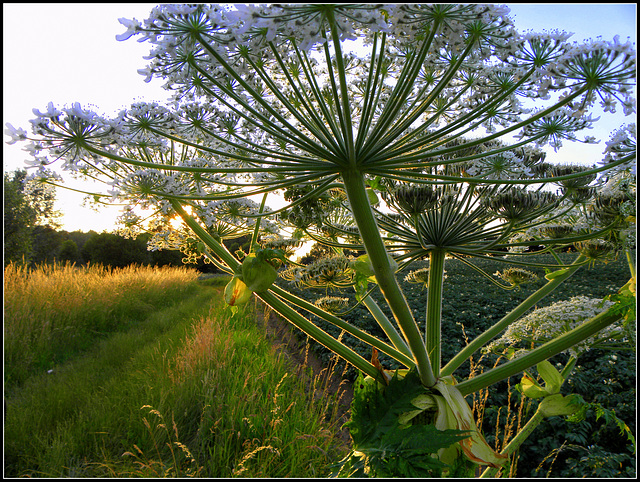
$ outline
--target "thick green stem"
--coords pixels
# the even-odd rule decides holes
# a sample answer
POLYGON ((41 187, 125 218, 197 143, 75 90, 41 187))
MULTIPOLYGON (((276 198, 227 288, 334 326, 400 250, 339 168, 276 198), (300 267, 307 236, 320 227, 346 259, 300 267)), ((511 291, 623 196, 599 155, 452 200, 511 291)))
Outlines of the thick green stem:
POLYGON ((632 279, 636 277, 636 266, 635 259, 633 255, 629 249, 625 249, 625 252, 629 267, 632 279))
POLYGON ((444 277, 445 251, 436 249, 430 252, 428 287, 426 314, 425 341, 427 351, 434 373, 435 378, 440 377, 441 353, 441 328, 442 306, 443 283, 444 277))
POLYGON ((389 260, 388 255, 368 199, 363 175, 356 171, 343 172, 343 178, 346 192, 352 208, 354 218, 359 230, 367 253, 371 261, 377 282, 410 348, 423 384, 428 387, 434 386, 437 382, 426 351, 423 339, 416 323, 409 305, 400 288, 389 260))
POLYGON ((619 320, 621 315, 615 312, 615 309, 609 309, 570 331, 550 341, 522 356, 505 363, 478 376, 461 382, 456 386, 463 395, 468 395, 521 372, 536 364, 568 349, 586 339, 619 320))
MULTIPOLYGON (((532 417, 519 432, 500 453, 503 454, 510 454, 516 451, 535 429, 545 418, 540 409, 538 409, 532 417)), ((482 478, 491 478, 495 476, 499 469, 497 468, 489 467, 479 476, 482 478)))
POLYGON ((313 304, 286 291, 278 286, 273 285, 270 289, 276 295, 292 305, 299 307, 342 329, 348 333, 368 344, 408 367, 408 369, 415 365, 409 351, 405 353, 397 350, 373 336, 353 326, 332 314, 325 312, 313 304))
MULTIPOLYGON (((262 217, 256 219, 254 230, 249 249, 249 253, 253 252, 258 241, 260 225, 262 217)), ((268 193, 264 193, 259 210, 260 213, 263 213, 268 193)))
POLYGON ((581 267, 585 256, 579 255, 566 272, 559 274, 530 296, 518 306, 499 321, 476 338, 451 359, 441 371, 441 376, 446 376, 450 375, 472 355, 483 346, 504 330, 512 323, 521 317, 522 315, 559 286, 563 282, 575 273, 579 267, 581 267))

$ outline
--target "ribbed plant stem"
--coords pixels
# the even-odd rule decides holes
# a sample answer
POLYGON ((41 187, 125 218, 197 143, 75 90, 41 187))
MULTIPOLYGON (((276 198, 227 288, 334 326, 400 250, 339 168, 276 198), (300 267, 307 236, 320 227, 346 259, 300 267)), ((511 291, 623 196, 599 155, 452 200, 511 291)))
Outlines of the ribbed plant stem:
POLYGON ((444 275, 445 253, 443 250, 435 249, 430 252, 428 287, 426 314, 425 339, 425 343, 427 351, 432 367, 435 379, 440 376, 441 354, 441 326, 443 285, 444 275))
POLYGON ((393 345, 397 350, 410 357, 411 357, 411 352, 405 341, 399 334, 375 301, 370 296, 366 296, 363 300, 363 304, 367 308, 378 324, 385 333, 393 345))
POLYGON ((408 344, 417 366, 422 383, 429 388, 437 383, 425 347, 424 342, 407 301, 400 288, 389 260, 387 252, 369 202, 363 175, 357 170, 342 172, 346 192, 367 253, 371 261, 377 282, 408 344))
POLYGON ((288 303, 293 307, 298 307, 303 309, 340 328, 350 334, 375 348, 401 363, 410 369, 414 364, 413 359, 408 348, 403 352, 397 350, 373 336, 353 326, 336 316, 325 312, 313 304, 288 292, 277 286, 272 285, 270 291, 288 303))
POLYGON ((364 373, 382 382, 382 375, 370 362, 359 355, 351 349, 334 338, 305 318, 272 292, 267 290, 255 294, 285 319, 324 346, 351 364, 364 373))
POLYGON ((632 279, 636 277, 636 266, 635 259, 630 249, 625 249, 625 253, 628 263, 632 279))
MULTIPOLYGON (((260 217, 256 219, 254 230, 252 237, 251 242, 249 249, 249 252, 252 253, 256 246, 258 241, 260 230, 261 219, 260 217)), ((260 213, 263 213, 268 193, 264 193, 259 210, 260 213)))

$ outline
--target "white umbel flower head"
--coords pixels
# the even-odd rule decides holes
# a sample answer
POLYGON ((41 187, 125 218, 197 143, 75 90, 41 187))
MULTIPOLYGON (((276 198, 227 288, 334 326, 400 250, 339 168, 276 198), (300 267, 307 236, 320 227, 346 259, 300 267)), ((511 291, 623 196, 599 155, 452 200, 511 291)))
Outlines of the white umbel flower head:
MULTIPOLYGON (((486 347, 486 351, 501 351, 506 347, 519 347, 524 345, 528 348, 521 349, 515 353, 516 357, 524 355, 532 345, 539 345, 556 338, 568 332, 608 309, 614 303, 582 296, 578 296, 566 301, 557 302, 549 306, 537 309, 509 326, 503 336, 486 347)), ((575 357, 588 350, 596 343, 607 339, 621 332, 621 327, 615 324, 567 350, 570 355, 575 357)))

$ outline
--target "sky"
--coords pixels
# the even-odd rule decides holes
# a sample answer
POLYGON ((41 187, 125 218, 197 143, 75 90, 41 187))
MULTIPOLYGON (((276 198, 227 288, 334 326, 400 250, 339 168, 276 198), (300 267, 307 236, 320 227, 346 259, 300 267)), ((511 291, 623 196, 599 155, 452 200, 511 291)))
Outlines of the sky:
MULTIPOLYGON (((49 102, 62 106, 78 102, 106 115, 113 115, 136 100, 164 102, 169 96, 156 78, 147 84, 137 70, 145 67, 148 62, 142 58, 149 53, 150 44, 136 42, 135 37, 123 42, 116 41, 115 36, 126 31, 117 18, 145 20, 155 4, 119 3, 3 3, 3 130, 6 122, 30 132, 28 121, 34 117, 32 108, 44 109, 49 102)), ((575 33, 571 42, 600 37, 611 41, 616 34, 623 43, 628 38, 635 43, 637 22, 636 4, 557 4, 509 4, 518 31, 562 30, 575 33)), ((56 209, 63 211, 62 228, 68 231, 81 230, 112 231, 121 209, 117 207, 104 208, 99 211, 82 207, 84 195, 58 188, 56 209)), ((619 107, 620 115, 605 114, 602 130, 587 132, 603 140, 596 146, 576 145, 560 151, 562 157, 550 150, 548 160, 591 164, 600 160, 610 132, 624 124, 636 121, 634 116, 624 117, 619 107)), ((28 157, 20 144, 6 145, 8 138, 3 135, 3 163, 5 173, 24 167, 23 163, 28 157)), ((65 185, 78 188, 86 185, 70 179, 65 185)))

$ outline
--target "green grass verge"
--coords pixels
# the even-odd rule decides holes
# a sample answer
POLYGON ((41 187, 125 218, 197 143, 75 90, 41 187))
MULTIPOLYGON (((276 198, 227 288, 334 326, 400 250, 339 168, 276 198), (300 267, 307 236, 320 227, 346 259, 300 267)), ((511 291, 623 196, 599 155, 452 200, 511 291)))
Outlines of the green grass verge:
POLYGON ((192 294, 196 287, 198 274, 195 270, 184 268, 157 268, 134 266, 118 269, 110 269, 96 264, 82 269, 69 264, 43 265, 33 269, 10 264, 4 269, 4 373, 5 391, 19 385, 32 375, 46 372, 59 364, 93 348, 97 342, 115 332, 127 330, 146 318, 148 314, 160 308, 169 306, 192 294))
POLYGON ((84 477, 176 476, 231 477, 310 477, 328 475, 328 463, 336 460, 345 448, 335 435, 338 431, 335 396, 325 392, 315 399, 306 394, 321 391, 318 380, 306 380, 298 376, 286 360, 276 353, 257 325, 251 309, 233 316, 222 308, 220 289, 201 286, 179 304, 152 312, 135 325, 98 340, 90 350, 55 366, 52 373, 35 373, 13 390, 8 399, 5 426, 5 476, 84 477))

